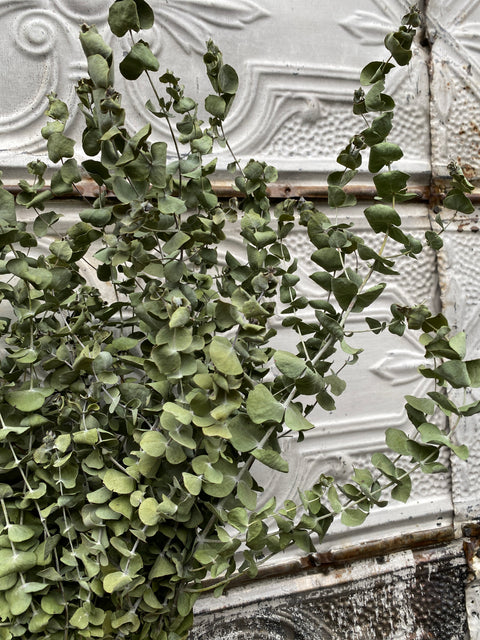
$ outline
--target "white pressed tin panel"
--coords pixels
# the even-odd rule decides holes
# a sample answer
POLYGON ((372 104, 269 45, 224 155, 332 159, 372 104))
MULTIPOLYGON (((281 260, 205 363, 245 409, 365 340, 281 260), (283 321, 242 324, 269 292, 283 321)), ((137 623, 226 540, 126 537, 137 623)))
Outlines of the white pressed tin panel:
MULTIPOLYGON (((431 47, 431 126, 433 179, 440 179, 448 174, 447 163, 456 160, 470 179, 477 181, 480 176, 480 120, 479 115, 480 87, 480 0, 429 0, 427 26, 431 47)), ((478 236, 478 206, 471 216, 460 217, 446 235, 445 247, 440 264, 440 280, 443 305, 451 323, 459 330, 465 330, 468 337, 468 357, 480 358, 480 272, 479 268, 480 240, 478 236)), ((468 461, 452 460, 452 479, 455 514, 459 521, 477 519, 480 507, 479 485, 480 475, 480 446, 478 436, 479 418, 475 416, 461 423, 457 429, 458 440, 466 443, 471 451, 468 461)), ((473 390, 466 398, 459 394, 458 401, 470 402, 480 398, 478 390, 473 390)))
POLYGON ((449 161, 455 158, 464 167, 471 178, 479 177, 480 165, 480 119, 478 115, 480 96, 480 0, 428 0, 427 27, 432 47, 431 58, 432 86, 432 168, 435 177, 448 175, 446 167, 449 161))
MULTIPOLYGON (((225 60, 238 69, 241 83, 237 99, 226 128, 232 145, 238 155, 248 160, 253 154, 279 167, 284 178, 306 184, 317 184, 334 166, 337 153, 353 134, 365 127, 363 121, 351 113, 352 92, 359 86, 358 78, 361 67, 372 59, 387 59, 382 38, 397 27, 408 3, 402 0, 344 0, 334 3, 324 0, 157 0, 153 3, 157 17, 157 26, 145 34, 161 62, 161 70, 169 68, 183 79, 188 93, 203 101, 209 91, 202 60, 206 40, 211 37, 223 51, 225 60)), ((118 62, 129 45, 109 35, 106 22, 110 0, 0 0, 0 44, 5 57, 0 72, 0 164, 12 179, 29 158, 45 154, 45 142, 38 133, 44 122, 45 94, 53 90, 68 103, 73 115, 67 134, 81 130, 72 84, 85 74, 86 63, 77 37, 81 22, 95 23, 109 41, 114 41, 118 62)), ((402 167, 421 180, 429 170, 428 101, 428 77, 424 49, 416 45, 412 65, 392 71, 387 89, 392 92, 401 107, 393 137, 406 148, 402 167), (413 125, 415 134, 407 133, 413 125)), ((117 73, 117 86, 123 93, 131 127, 138 128, 144 124, 146 99, 153 96, 147 82, 127 83, 117 73)), ((158 138, 167 137, 164 121, 157 121, 153 126, 158 138)), ((224 155, 223 164, 231 160, 224 155)))

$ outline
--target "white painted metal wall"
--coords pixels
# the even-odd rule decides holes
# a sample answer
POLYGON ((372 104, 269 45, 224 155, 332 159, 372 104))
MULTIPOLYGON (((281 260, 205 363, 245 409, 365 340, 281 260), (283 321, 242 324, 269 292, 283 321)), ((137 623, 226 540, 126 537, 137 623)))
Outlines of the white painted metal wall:
MULTIPOLYGON (((255 155, 280 169, 278 195, 321 193, 339 150, 361 124, 351 112, 352 91, 358 86, 358 72, 369 60, 384 59, 383 36, 396 27, 409 2, 393 0, 151 0, 159 20, 150 37, 163 68, 172 70, 183 79, 187 92, 197 98, 209 91, 203 72, 202 54, 205 41, 211 36, 224 53, 224 58, 238 70, 242 85, 227 129, 232 147, 244 161, 255 155)), ((456 158, 474 180, 480 172, 480 0, 424 0, 427 27, 417 42, 411 66, 393 71, 388 88, 399 106, 391 139, 402 145, 405 155, 397 166, 411 174, 413 183, 428 199, 400 206, 408 231, 421 234, 430 227, 429 207, 435 203, 433 196, 443 188, 447 162, 456 158)), ((105 35, 109 0, 0 0, 0 43, 3 63, 0 67, 0 164, 6 184, 14 184, 28 160, 45 156, 45 143, 38 132, 44 123, 45 94, 53 90, 68 104, 74 117, 66 133, 74 137, 82 128, 72 85, 87 71, 77 35, 81 22, 95 23, 105 35)), ((408 332, 402 339, 389 335, 364 339, 365 354, 346 379, 350 388, 335 414, 318 414, 319 429, 307 436, 303 444, 289 452, 290 475, 273 480, 268 489, 280 500, 294 496, 296 486, 308 485, 319 473, 348 473, 353 465, 364 464, 373 452, 384 449, 384 428, 408 426, 403 410, 403 395, 425 392, 425 381, 416 371, 423 351, 408 332)), ((391 303, 413 304, 424 302, 445 309, 454 325, 468 332, 470 356, 480 355, 480 269, 477 215, 452 226, 439 259, 427 251, 391 285, 369 314, 386 321, 391 303)), ((372 515, 361 529, 345 531, 338 525, 322 549, 349 545, 416 532, 430 532, 479 517, 480 448, 473 418, 459 432, 472 451, 468 462, 453 461, 450 475, 419 477, 408 505, 393 505, 372 515)), ((133 129, 144 124, 144 103, 149 94, 148 86, 134 88, 119 76, 118 81, 133 129)), ((313 293, 302 233, 297 233, 294 250, 301 259, 304 292, 313 293)), ((345 212, 368 237, 360 206, 345 212)), ((359 193, 365 188, 367 178, 361 171, 356 179, 359 193)), ((154 123, 156 136, 166 139, 166 130, 154 123)), ((71 216, 76 214, 74 202, 64 205, 71 216)), ((122 44, 114 44, 118 57, 122 56, 122 44)), ((230 160, 222 155, 223 167, 230 160)))

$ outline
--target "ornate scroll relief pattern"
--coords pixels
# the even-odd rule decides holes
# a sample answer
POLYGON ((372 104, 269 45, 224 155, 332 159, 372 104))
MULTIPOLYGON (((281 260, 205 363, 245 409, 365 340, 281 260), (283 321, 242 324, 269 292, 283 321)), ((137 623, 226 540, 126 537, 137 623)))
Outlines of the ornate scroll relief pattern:
POLYGON ((108 0, 76 0, 68 2, 64 0, 52 0, 55 7, 61 14, 72 21, 76 24, 87 20, 91 23, 95 22, 98 26, 107 20, 109 4, 108 0))
MULTIPOLYGON (((195 77, 203 77, 203 66, 202 55, 205 50, 205 41, 217 35, 219 29, 226 30, 246 30, 249 24, 268 17, 270 13, 253 0, 245 0, 241 3, 231 0, 170 0, 153 5, 156 21, 154 26, 148 33, 148 39, 156 56, 161 60, 163 67, 168 66, 162 58, 165 42, 173 41, 188 58, 185 64, 185 55, 181 56, 185 65, 185 79, 187 83, 193 83, 195 77), (192 69, 198 69, 198 73, 192 73, 192 69)), ((134 113, 128 113, 132 126, 140 126, 144 125, 145 109, 145 96, 151 95, 151 89, 147 80, 142 77, 135 85, 124 81, 119 75, 117 84, 134 109, 134 113)), ((163 120, 155 120, 151 123, 157 133, 165 140, 170 140, 169 129, 163 120)), ((116 58, 120 60, 121 47, 109 32, 106 37, 117 52, 116 58)), ((200 101, 202 96, 196 96, 200 101)), ((246 90, 250 94, 250 87, 246 90)), ((107 6, 109 2, 103 1, 107 6)), ((77 10, 75 15, 81 12, 77 10)))
MULTIPOLYGON (((331 475, 341 482, 349 482, 354 468, 369 468, 373 474, 377 473, 371 464, 370 460, 373 453, 379 451, 388 455, 389 453, 385 445, 376 447, 369 446, 355 452, 345 450, 338 454, 339 446, 337 442, 337 453, 333 450, 323 457, 321 465, 317 463, 316 474, 309 477, 309 483, 302 485, 305 487, 312 484, 312 477, 316 478, 322 472, 327 475, 331 475)), ((420 471, 416 471, 412 476, 412 503, 408 503, 404 508, 407 512, 415 509, 414 501, 431 501, 432 498, 445 499, 450 503, 451 478, 447 473, 426 475, 420 471)), ((450 463, 449 455, 445 452, 439 460, 449 468, 450 463)), ((384 513, 396 509, 399 505, 393 502, 385 509, 384 513)), ((305 456, 305 464, 310 465, 312 454, 305 456)))
POLYGON ((247 25, 261 18, 269 16, 269 12, 264 9, 256 2, 252 0, 244 0, 240 3, 236 0, 217 0, 213 2, 209 0, 168 0, 154 7, 161 29, 170 35, 188 55, 193 51, 200 54, 204 52, 206 39, 212 36, 216 29, 243 29, 247 25))
MULTIPOLYGON (((338 150, 358 124, 358 120, 351 113, 352 92, 358 87, 358 70, 321 65, 309 66, 266 60, 247 60, 242 75, 242 86, 226 125, 231 144, 239 156, 248 157, 260 153, 279 165, 281 169, 298 171, 299 162, 302 170, 330 171, 338 150)), ((187 53, 203 51, 203 41, 213 28, 245 28, 249 23, 269 15, 255 3, 242 3, 242 9, 230 2, 216 3, 214 12, 211 4, 206 2, 182 2, 181 11, 176 0, 168 4, 168 12, 160 5, 156 10, 161 27, 154 33, 155 52, 159 54, 166 35, 187 53), (185 11, 190 14, 191 22, 185 19, 185 11)), ((427 85, 418 78, 426 70, 417 64, 406 100, 409 106, 401 118, 394 134, 399 143, 403 144, 402 131, 408 130, 409 124, 425 121, 428 102, 415 101, 415 87, 427 85)), ((413 170, 424 171, 428 169, 428 154, 429 144, 427 127, 420 127, 415 149, 410 151, 406 145, 406 157, 413 170)), ((396 22, 402 10, 400 6, 392 10, 378 1, 379 9, 386 17, 373 16, 378 20, 366 42, 377 45, 382 39, 386 29, 396 22)), ((127 83, 124 89, 139 115, 144 113, 143 92, 127 83)), ((367 20, 367 31, 371 22, 370 14, 361 11, 359 16, 354 13, 354 23, 349 25, 350 33, 358 34, 356 20, 367 20)), ((164 121, 156 121, 154 125, 161 137, 168 138, 168 131, 164 121)), ((194 67, 201 64, 201 57, 192 56, 191 62, 194 67)), ((150 93, 146 82, 145 92, 150 93)), ((400 74, 395 85, 400 82, 400 74)))
POLYGON ((310 640, 314 638, 318 640, 332 640, 333 636, 328 628, 321 620, 305 611, 300 613, 297 607, 286 606, 281 608, 276 605, 274 610, 269 606, 257 605, 245 615, 234 618, 230 616, 213 617, 204 622, 200 623, 194 631, 192 640, 243 640, 247 638, 251 640, 310 640))
MULTIPOLYGON (((303 67, 300 72, 293 67, 275 62, 257 61, 246 61, 242 77, 243 90, 239 95, 226 124, 226 129, 232 146, 237 154, 247 157, 253 154, 289 156, 288 152, 278 154, 272 144, 277 135, 292 118, 298 114, 303 124, 309 125, 328 117, 332 134, 340 127, 347 134, 352 123, 347 121, 339 124, 338 109, 334 116, 334 110, 330 105, 342 103, 346 111, 350 106, 352 94, 358 83, 358 73, 350 69, 322 67, 303 67)), ((125 92, 136 109, 137 113, 142 114, 144 110, 144 97, 127 82, 125 92)), ((157 120, 152 124, 163 137, 168 138, 168 130, 163 122, 157 120)), ((318 157, 325 158, 325 148, 321 146, 313 152, 318 168, 318 157)), ((295 155, 304 157, 301 139, 295 155)), ((158 31, 155 40, 157 47, 162 35, 158 31)), ((325 168, 331 167, 331 159, 324 161, 325 168)), ((338 143, 337 136, 331 146, 338 143)), ((199 65, 202 59, 198 58, 199 65)))
MULTIPOLYGON (((2 152, 9 165, 14 165, 19 159, 12 156, 20 151, 34 153, 44 152, 46 145, 39 133, 47 103, 45 95, 54 90, 68 105, 73 118, 69 123, 70 130, 75 127, 78 117, 74 84, 85 72, 86 66, 78 39, 79 24, 84 20, 97 24, 100 30, 105 28, 110 0, 77 0, 70 2, 59 0, 0 0, 0 22, 3 32, 12 39, 4 44, 8 56, 0 75, 3 87, 14 87, 14 91, 3 91, 0 100, 0 132, 2 136, 2 152), (71 61, 69 65, 60 64, 60 57, 67 55, 71 61)), ((156 53, 160 53, 166 37, 172 39, 188 54, 195 52, 201 62, 200 52, 205 49, 205 40, 219 29, 238 30, 246 28, 249 24, 269 15, 255 0, 246 0, 239 4, 234 0, 166 0, 155 5, 159 27, 152 32, 156 53)), ((139 97, 138 86, 134 93, 130 84, 126 84, 127 93, 139 112, 144 113, 143 97, 139 97)))
POLYGON ((478 158, 480 150, 480 122, 477 115, 480 98, 480 48, 478 37, 480 22, 478 15, 479 0, 453 1, 435 0, 428 5, 428 30, 432 46, 433 68, 432 85, 432 148, 434 172, 441 175, 446 173, 446 166, 452 157, 459 157, 462 165, 470 165, 472 172, 471 177, 478 176, 480 169, 478 158))
POLYGON ((77 36, 78 26, 68 24, 57 11, 52 11, 51 3, 31 0, 23 0, 13 3, 6 0, 0 0, 0 24, 7 40, 4 45, 6 51, 0 77, 3 88, 0 98, 0 132, 2 139, 2 152, 4 156, 15 154, 12 162, 19 161, 18 152, 38 153, 45 149, 46 144, 39 134, 39 129, 44 123, 44 112, 47 105, 46 94, 54 91, 66 102, 71 110, 75 110, 76 98, 73 85, 78 78, 78 64, 75 60, 77 50, 79 59, 81 55, 77 36), (71 61, 69 65, 60 64, 60 58, 69 51, 71 61))
POLYGON ((249 61, 246 66, 246 83, 249 89, 243 93, 243 99, 238 103, 230 121, 229 126, 234 144, 239 153, 246 154, 256 151, 268 152, 269 146, 279 130, 295 115, 300 114, 303 123, 311 123, 328 116, 328 104, 339 103, 346 105, 351 104, 351 97, 358 83, 355 72, 349 69, 317 66, 303 67, 299 70, 284 64, 269 62, 249 61), (257 96, 263 96, 263 100, 259 100, 257 96))
POLYGON ((408 9, 411 3, 401 0, 373 0, 374 5, 377 7, 377 12, 373 12, 361 10, 357 10, 346 18, 340 21, 340 25, 342 26, 358 40, 360 45, 369 46, 375 46, 382 41, 386 33, 397 27, 398 17, 408 9))
MULTIPOLYGON (((263 156, 274 158, 287 165, 290 158, 296 167, 300 157, 303 169, 310 159, 314 160, 316 169, 330 170, 339 150, 359 126, 359 121, 351 109, 353 91, 358 88, 358 69, 331 67, 326 66, 304 67, 297 71, 285 65, 250 62, 247 66, 248 91, 243 101, 238 103, 229 124, 232 140, 238 152, 244 155, 261 152, 263 156), (259 95, 264 97, 263 101, 256 99, 259 95)), ((416 65, 413 74, 408 81, 408 91, 402 86, 400 102, 404 101, 407 108, 401 110, 392 135, 406 150, 406 160, 418 170, 427 170, 429 140, 426 128, 420 130, 413 150, 411 141, 406 134, 411 124, 426 121, 426 100, 416 100, 416 88, 420 77, 427 74, 423 65, 416 65)), ((400 87, 401 72, 393 76, 393 81, 390 88, 395 95, 400 87)))
MULTIPOLYGON (((426 64, 422 60, 422 55, 419 50, 414 50, 414 60, 407 75, 404 69, 395 69, 389 77, 387 89, 395 97, 398 107, 391 136, 405 151, 404 163, 408 164, 409 171, 429 171, 430 161, 430 146, 428 118, 428 72, 426 64), (414 148, 412 148, 410 131, 415 130, 417 135, 414 148)), ((401 0, 386 2, 382 0, 373 0, 378 12, 357 10, 338 23, 363 46, 373 46, 383 41, 385 34, 397 27, 398 17, 412 4, 401 0)))
MULTIPOLYGON (((238 30, 245 29, 248 25, 262 18, 268 17, 270 13, 253 0, 244 0, 241 4, 234 0, 217 0, 213 2, 209 0, 166 0, 153 6, 156 17, 155 23, 152 29, 148 31, 150 44, 156 56, 160 57, 166 38, 174 41, 187 56, 192 56, 190 63, 196 60, 203 65, 201 57, 205 50, 205 42, 216 35, 218 29, 238 30)), ((132 87, 131 83, 126 83, 125 89, 133 103, 143 112, 144 108, 143 94, 139 96, 138 85, 132 87)), ((157 123, 158 127, 166 133, 169 128, 163 128, 157 123)), ((111 33, 107 33, 106 37, 112 39, 111 33)))
POLYGON ((370 370, 383 379, 388 381, 393 386, 401 386, 412 383, 419 378, 417 368, 423 363, 423 359, 419 353, 412 348, 411 350, 403 348, 393 348, 388 350, 383 358, 370 367, 370 370))

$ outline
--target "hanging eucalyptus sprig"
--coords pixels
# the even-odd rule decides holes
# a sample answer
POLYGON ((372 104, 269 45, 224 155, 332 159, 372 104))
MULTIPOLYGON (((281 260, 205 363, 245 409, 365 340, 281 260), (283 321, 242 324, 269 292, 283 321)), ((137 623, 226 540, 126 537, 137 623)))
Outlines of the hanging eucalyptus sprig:
MULTIPOLYGON (((480 385, 480 361, 465 361, 465 335, 452 335, 445 317, 423 307, 392 307, 392 321, 365 320, 371 332, 418 330, 428 363, 420 372, 437 384, 424 398, 406 397, 412 434, 389 428, 385 437, 394 456, 374 453, 371 468, 357 469, 348 484, 323 474, 295 501, 277 505, 273 497, 259 508, 257 498, 262 491, 252 465, 261 464, 279 473, 289 470, 279 443, 287 435, 300 440, 315 425, 308 417, 314 406, 329 412, 346 386, 332 357, 338 349, 347 365, 354 365, 362 351, 351 344, 347 325, 351 314, 365 312, 383 292, 386 283, 370 283, 374 273, 385 279, 397 273, 395 258, 388 253, 391 242, 401 246, 400 253, 415 258, 423 244, 404 232, 396 205, 409 199, 406 174, 391 167, 404 153, 389 139, 395 104, 385 92, 385 77, 395 65, 408 64, 419 15, 411 9, 399 30, 385 37, 389 60, 369 63, 361 72, 362 89, 355 93, 353 109, 364 123, 337 158, 343 168, 329 175, 329 205, 336 209, 356 203, 346 189, 367 154, 378 200, 364 211, 368 224, 381 240, 373 247, 349 224, 332 221, 309 202, 288 200, 272 207, 267 186, 278 178, 275 168, 253 159, 243 166, 230 147, 223 127, 238 88, 238 76, 212 41, 203 59, 213 92, 204 100, 209 122, 199 120, 197 105, 171 70, 154 75, 161 67, 143 33, 153 25, 155 13, 145 0, 116 0, 109 11, 111 33, 130 40, 118 70, 129 82, 145 76, 151 89, 142 129, 131 132, 114 81, 113 51, 93 26, 82 25, 80 40, 88 63, 88 76, 76 86, 85 125, 81 143, 86 159, 79 165, 75 159, 75 141, 64 134, 69 110, 55 95, 49 95, 48 121, 42 130, 53 172, 49 186, 45 180, 46 164, 37 160, 27 167, 33 179, 20 182, 16 202, 10 191, 0 189, 0 298, 7 314, 1 318, 0 415, 0 640, 24 637, 54 640, 84 639, 183 640, 192 626, 194 601, 212 587, 218 595, 239 572, 254 577, 262 562, 293 544, 310 553, 338 514, 345 525, 360 525, 372 508, 385 506, 390 498, 406 501, 415 469, 430 473, 444 470, 438 459, 442 446, 465 458, 467 451, 431 420, 437 409, 456 420, 480 411, 480 403, 457 407, 445 391, 480 385), (311 300, 298 293, 297 263, 289 251, 289 235, 300 223, 311 242, 318 296, 311 300), (48 208, 55 196, 70 194, 85 173, 97 184, 97 197, 84 199, 78 220, 66 233, 57 231, 60 214, 48 208), (214 193, 216 162, 210 155, 215 144, 230 148, 237 197, 225 202, 214 193), (271 347, 272 320, 278 313, 297 338, 294 353, 271 347), (167 143, 152 140, 151 117, 166 120, 176 160, 167 163, 167 143), (219 252, 232 229, 239 229, 244 249, 242 256, 219 252), (16 217, 16 206, 29 210, 30 223, 16 217), (97 284, 88 284, 82 273, 86 264, 97 284), (38 254, 39 240, 50 242, 46 254, 38 254), (302 309, 314 310, 315 322, 302 317, 302 309), (108 286, 115 301, 108 303, 102 293, 108 286)), ((445 205, 468 214, 470 185, 456 167, 445 205)), ((426 242, 439 249, 439 236, 431 233, 426 242)))

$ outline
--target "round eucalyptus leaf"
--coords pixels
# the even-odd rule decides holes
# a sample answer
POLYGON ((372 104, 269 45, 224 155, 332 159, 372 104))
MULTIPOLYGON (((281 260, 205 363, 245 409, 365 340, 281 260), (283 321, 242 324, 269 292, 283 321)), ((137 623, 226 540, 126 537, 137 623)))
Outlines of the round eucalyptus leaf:
POLYGON ((77 608, 72 616, 70 620, 71 625, 74 627, 82 630, 87 628, 89 623, 89 615, 84 605, 83 607, 77 608))
POLYGON ((7 390, 5 394, 5 398, 10 405, 23 412, 33 412, 39 410, 45 404, 46 398, 45 394, 38 390, 32 389, 25 389, 23 390, 7 390))
POLYGON ((7 533, 9 540, 15 543, 23 542, 29 540, 35 536, 35 531, 30 527, 25 525, 11 524, 8 527, 7 533))
POLYGON ((158 431, 150 431, 145 433, 142 437, 140 441, 140 445, 143 451, 145 451, 149 456, 156 457, 162 457, 166 451, 167 443, 166 439, 164 435, 158 431))
MULTIPOLYGON (((132 578, 126 574, 120 571, 116 571, 106 575, 103 580, 103 587, 107 593, 113 593, 120 590, 124 589, 132 580, 132 578)), ((87 615, 87 625, 88 623, 88 613, 87 615)), ((83 615, 81 620, 84 620, 83 615)))
POLYGON ((220 372, 231 375, 238 375, 243 373, 243 368, 231 342, 227 338, 219 336, 215 336, 210 344, 209 352, 213 363, 220 372))
POLYGON ((274 355, 275 364, 280 371, 292 379, 295 379, 303 375, 306 369, 306 364, 302 359, 286 351, 277 350, 274 355))
POLYGON ((266 386, 262 384, 258 384, 254 388, 248 395, 247 400, 246 407, 248 415, 253 422, 257 424, 261 424, 270 421, 272 421, 280 423, 283 419, 285 410, 282 404, 276 400, 272 394, 266 386))
POLYGON ((160 514, 158 511, 158 507, 159 505, 156 499, 149 497, 143 500, 138 509, 138 513, 139 517, 143 524, 150 526, 154 525, 158 523, 160 519, 160 514))
POLYGON ((134 478, 116 469, 108 469, 103 477, 103 481, 105 485, 110 491, 121 494, 130 494, 136 489, 136 483, 134 478))
POLYGON ((12 589, 4 592, 5 598, 9 606, 10 612, 13 616, 19 616, 28 610, 32 602, 32 597, 31 593, 27 593, 23 588, 23 585, 19 579, 17 585, 12 589))
POLYGON ((111 30, 114 35, 121 37, 126 34, 129 30, 139 31, 140 27, 140 22, 136 4, 134 0, 117 0, 110 6, 108 18, 108 23, 111 30))

